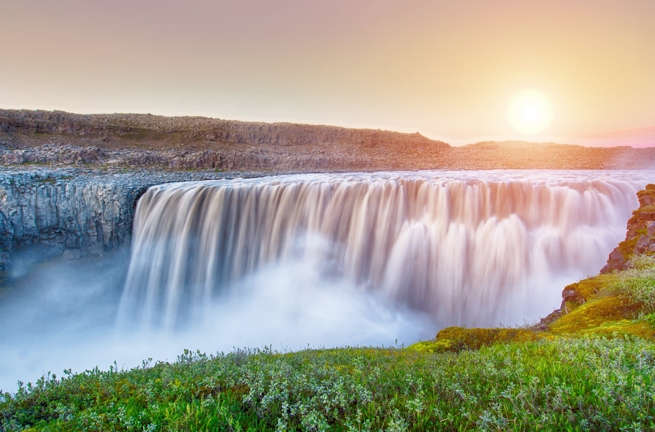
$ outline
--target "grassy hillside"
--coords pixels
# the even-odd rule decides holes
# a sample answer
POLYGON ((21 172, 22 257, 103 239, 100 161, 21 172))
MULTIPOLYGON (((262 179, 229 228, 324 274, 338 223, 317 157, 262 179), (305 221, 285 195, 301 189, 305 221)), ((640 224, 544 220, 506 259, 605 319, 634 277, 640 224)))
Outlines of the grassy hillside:
POLYGON ((47 376, 34 385, 23 386, 15 395, 3 394, 0 403, 0 430, 106 430, 129 431, 223 430, 227 431, 270 430, 347 431, 522 430, 655 430, 655 318, 655 258, 641 257, 632 270, 588 279, 567 287, 566 313, 549 324, 549 328, 491 329, 448 328, 441 331, 433 341, 422 342, 405 349, 363 349, 311 350, 282 354, 269 351, 244 351, 209 357, 199 353, 186 352, 174 363, 160 363, 126 371, 93 371, 61 377, 47 376))

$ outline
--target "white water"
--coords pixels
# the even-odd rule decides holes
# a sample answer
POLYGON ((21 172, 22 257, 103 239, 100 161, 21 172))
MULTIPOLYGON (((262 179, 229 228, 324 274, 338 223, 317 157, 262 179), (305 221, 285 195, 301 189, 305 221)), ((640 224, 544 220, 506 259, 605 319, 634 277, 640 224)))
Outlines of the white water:
POLYGON ((211 353, 241 347, 271 346, 277 350, 354 345, 391 345, 431 338, 440 327, 457 324, 521 324, 542 317, 560 305, 563 286, 600 270, 613 247, 624 238, 627 219, 638 205, 635 193, 655 178, 653 171, 489 171, 307 175, 215 182, 174 184, 152 188, 138 204, 127 285, 117 286, 127 271, 117 258, 101 263, 52 263, 33 272, 20 289, 0 301, 0 390, 15 391, 17 380, 34 381, 49 370, 60 375, 63 369, 106 369, 116 360, 119 367, 135 367, 148 357, 170 362, 186 348, 211 353), (122 331, 114 331, 117 314, 122 331))
MULTIPOLYGON (((132 259, 119 312, 119 324, 125 328, 162 329, 169 331, 191 323, 201 323, 217 314, 215 305, 242 289, 241 281, 266 269, 296 265, 314 270, 318 281, 336 281, 392 305, 428 314, 438 326, 470 324, 514 324, 533 320, 550 312, 560 303, 563 285, 599 271, 613 247, 624 237, 626 220, 638 204, 635 193, 646 184, 647 172, 500 171, 496 172, 445 172, 296 175, 255 179, 171 184, 152 187, 139 201, 135 218, 132 259)), ((275 290, 279 276, 261 280, 261 288, 275 290)), ((304 306, 298 304, 297 313, 302 313, 304 306)))

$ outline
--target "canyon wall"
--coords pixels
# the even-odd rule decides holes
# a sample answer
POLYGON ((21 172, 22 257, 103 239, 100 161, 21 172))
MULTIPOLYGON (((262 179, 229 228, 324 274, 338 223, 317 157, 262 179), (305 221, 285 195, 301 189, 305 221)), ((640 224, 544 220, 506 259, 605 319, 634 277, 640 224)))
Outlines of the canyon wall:
POLYGON ((67 258, 98 257, 123 245, 130 239, 136 199, 151 185, 178 181, 226 178, 226 174, 208 173, 161 173, 153 172, 107 173, 96 172, 86 173, 73 170, 42 170, 38 171, 7 171, 0 173, 0 272, 8 271, 15 252, 34 251, 30 259, 40 261, 61 257, 67 258))

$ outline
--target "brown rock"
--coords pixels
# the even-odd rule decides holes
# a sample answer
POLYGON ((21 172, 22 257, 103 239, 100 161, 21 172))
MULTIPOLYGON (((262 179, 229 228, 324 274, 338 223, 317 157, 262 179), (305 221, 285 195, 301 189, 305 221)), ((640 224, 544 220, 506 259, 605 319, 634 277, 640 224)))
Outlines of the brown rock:
POLYGON ((634 251, 635 254, 643 253, 646 249, 648 247, 649 239, 646 235, 641 235, 638 240, 635 246, 634 251))

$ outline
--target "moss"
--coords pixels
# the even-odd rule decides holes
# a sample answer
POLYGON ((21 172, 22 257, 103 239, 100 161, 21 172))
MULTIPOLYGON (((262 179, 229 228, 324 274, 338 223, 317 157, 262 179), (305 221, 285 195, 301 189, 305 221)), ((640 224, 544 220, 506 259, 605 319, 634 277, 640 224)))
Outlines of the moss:
POLYGON ((623 260, 626 261, 632 256, 635 247, 639 236, 634 236, 636 237, 620 242, 618 247, 623 255, 623 260))
POLYGON ((577 302, 567 301, 565 303, 565 313, 569 313, 578 308, 581 304, 577 302))
POLYGON ((629 335, 650 339, 655 338, 655 313, 641 316, 653 311, 647 306, 652 302, 644 300, 637 301, 625 293, 626 289, 631 292, 636 290, 634 286, 643 286, 642 279, 651 275, 650 270, 653 266, 652 259, 643 257, 635 262, 636 268, 618 273, 596 276, 585 279, 566 287, 566 313, 551 324, 548 331, 538 332, 528 329, 494 328, 486 329, 478 328, 448 327, 439 332, 434 341, 422 342, 412 345, 409 349, 420 352, 458 352, 464 350, 477 350, 483 347, 502 343, 541 340, 551 340, 564 337, 592 335, 601 336, 618 336, 629 335))
POLYGON ((578 333, 581 335, 612 336, 621 336, 630 335, 646 339, 653 339, 655 336, 655 330, 651 324, 643 320, 636 320, 622 319, 622 320, 605 323, 599 326, 583 330, 578 333))
POLYGON ((560 318, 551 325, 551 332, 554 334, 572 334, 587 329, 600 326, 608 322, 621 320, 625 318, 623 301, 617 295, 609 295, 602 298, 593 299, 560 318))
POLYGON ((490 346, 498 343, 532 341, 544 338, 544 336, 528 329, 506 328, 475 328, 469 329, 462 327, 449 327, 440 331, 437 335, 434 341, 419 342, 407 348, 419 352, 442 352, 449 351, 458 352, 464 350, 477 350, 485 346, 490 346))
POLYGON ((640 200, 646 197, 655 197, 655 185, 650 184, 652 185, 648 185, 646 189, 641 191, 637 192, 637 195, 640 200), (648 190, 648 186, 653 186, 653 188, 648 190))
POLYGON ((596 297, 598 293, 602 291, 609 283, 611 283, 617 279, 617 275, 608 274, 606 275, 601 275, 586 279, 580 281, 577 285, 576 291, 587 301, 588 301, 596 297))
POLYGON ((450 351, 452 347, 452 341, 445 339, 430 341, 425 341, 416 343, 406 348, 408 350, 425 353, 434 353, 450 351))
POLYGON ((641 255, 634 260, 635 268, 612 274, 596 276, 568 286, 566 290, 573 290, 579 296, 585 299, 585 303, 578 306, 573 302, 566 302, 568 313, 557 320, 551 325, 551 335, 611 335, 615 334, 624 335, 628 334, 644 338, 655 338, 655 318, 651 319, 651 315, 646 315, 642 319, 636 320, 639 316, 652 312, 652 276, 655 265, 652 259, 641 255))
POLYGON ((617 279, 617 276, 613 274, 608 274, 606 275, 601 275, 585 279, 569 285, 565 287, 564 292, 567 293, 565 297, 565 311, 568 314, 577 309, 577 308, 593 299, 609 285, 617 279))
MULTIPOLYGON (((646 205, 648 206, 643 206, 638 209, 634 211, 633 210, 633 215, 638 215, 644 213, 650 213, 655 212, 655 205, 646 205)), ((655 192, 654 194, 651 195, 655 195, 655 192)))

